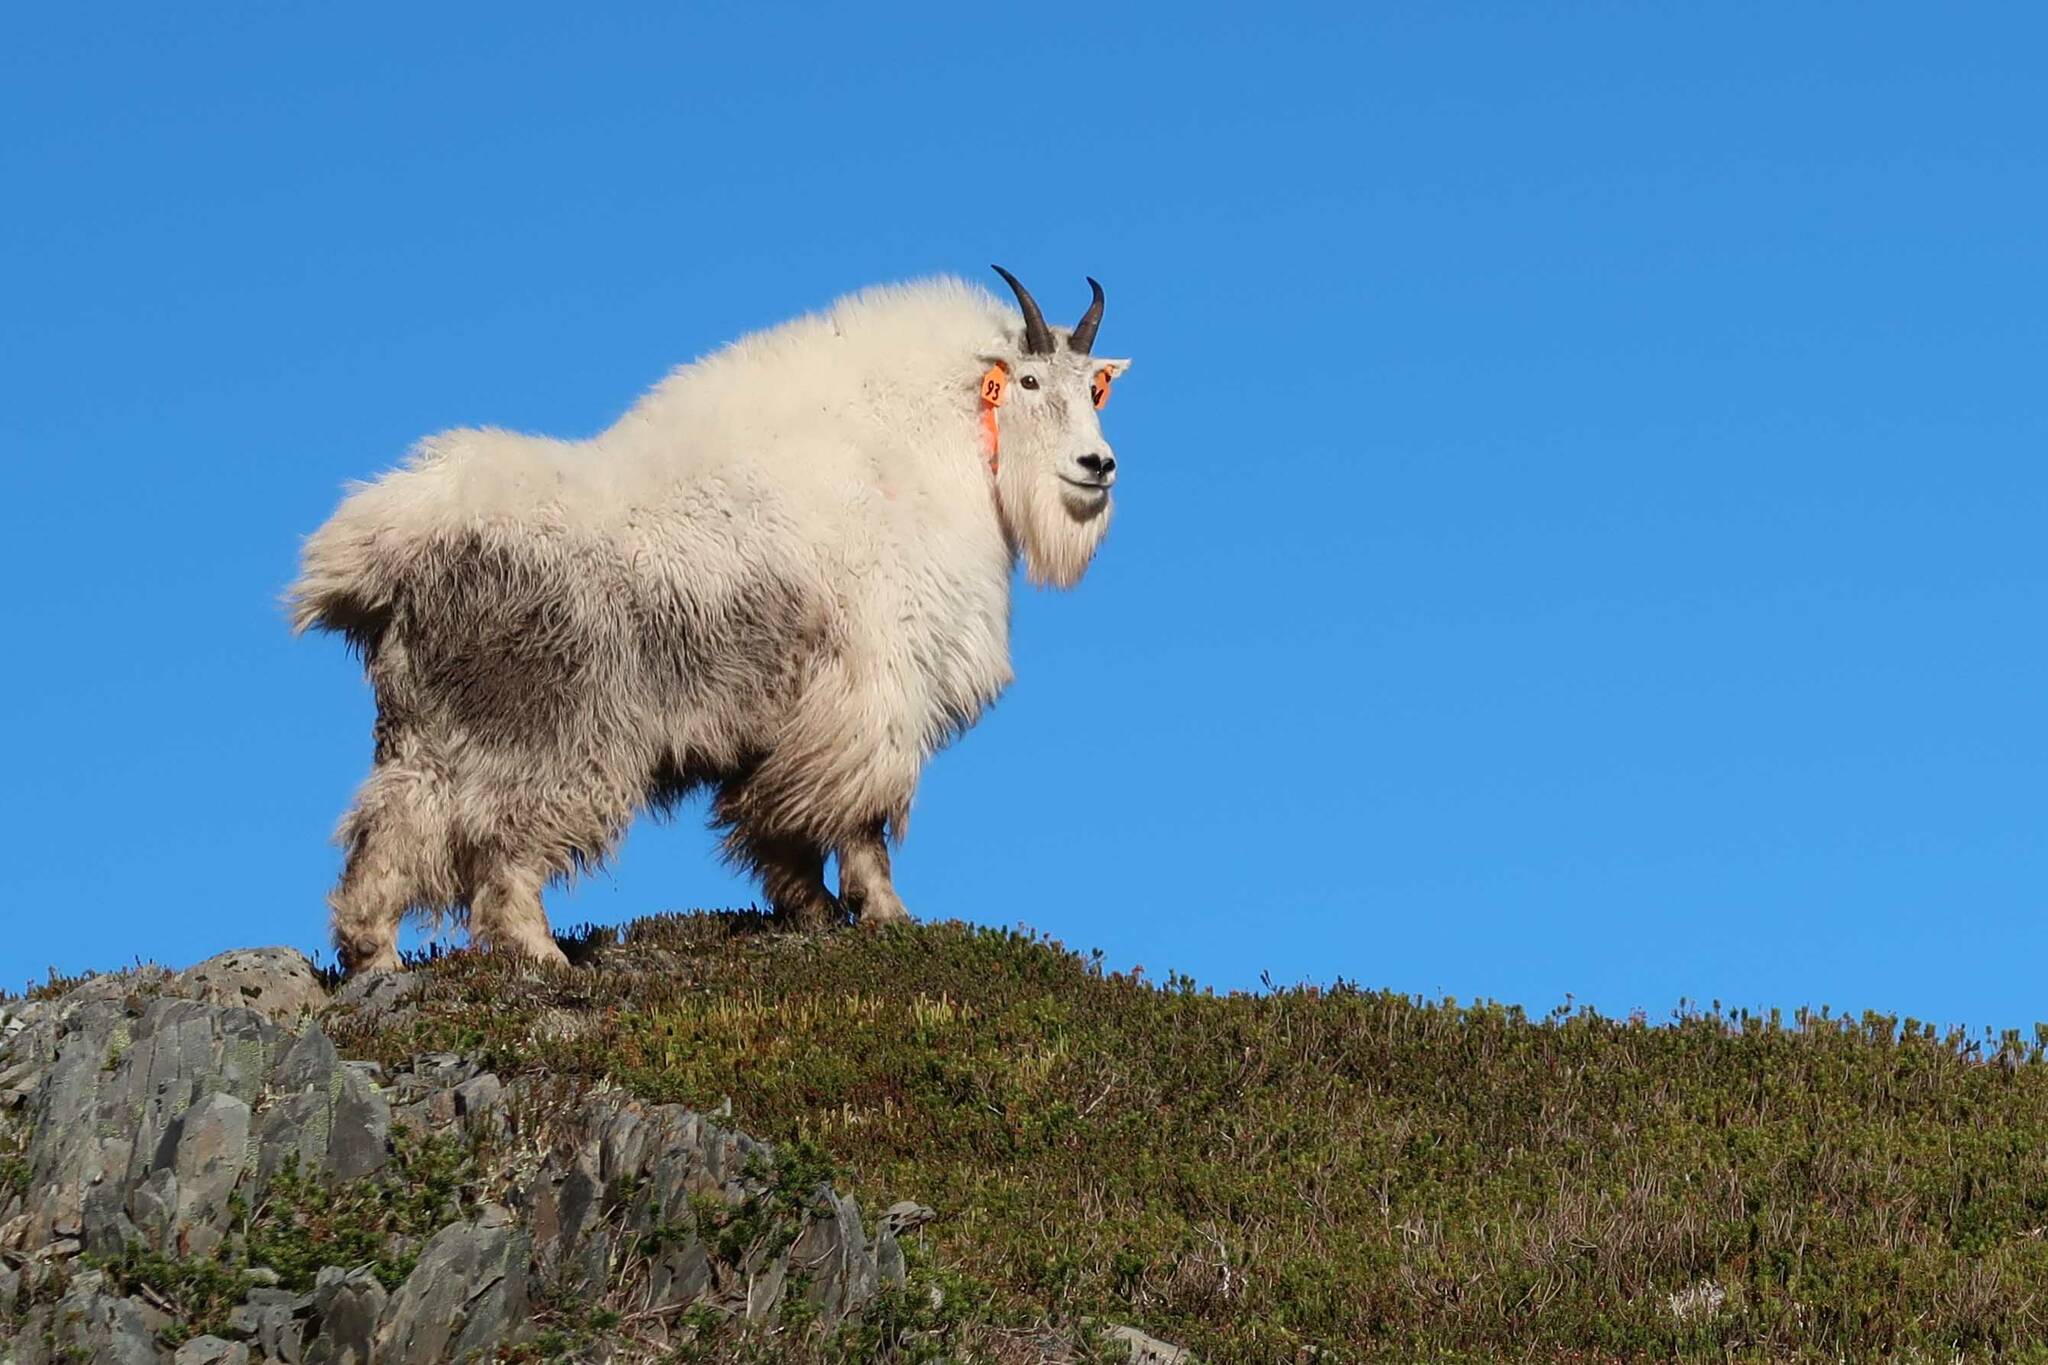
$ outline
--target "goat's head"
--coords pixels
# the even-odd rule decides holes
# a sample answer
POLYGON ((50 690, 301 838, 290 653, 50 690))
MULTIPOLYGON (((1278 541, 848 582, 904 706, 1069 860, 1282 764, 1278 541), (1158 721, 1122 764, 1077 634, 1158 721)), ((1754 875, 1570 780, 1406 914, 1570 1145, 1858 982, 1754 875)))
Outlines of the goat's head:
POLYGON ((1099 415, 1115 379, 1129 367, 1130 360, 1098 358, 1091 353, 1105 304, 1101 286, 1089 278, 1093 299, 1072 331, 1049 327, 1031 294, 1009 271, 994 267, 1016 295, 1024 326, 1004 354, 982 355, 981 396, 1008 533, 1022 548, 1032 579, 1065 587, 1079 580, 1107 528, 1119 463, 1102 432, 1099 415))

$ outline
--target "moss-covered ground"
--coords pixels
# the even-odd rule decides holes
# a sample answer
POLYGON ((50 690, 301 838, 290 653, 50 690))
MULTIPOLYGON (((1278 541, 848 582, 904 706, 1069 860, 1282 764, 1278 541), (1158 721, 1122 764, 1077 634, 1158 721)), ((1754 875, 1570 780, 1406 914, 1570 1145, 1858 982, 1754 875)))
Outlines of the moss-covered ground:
POLYGON ((910 1197, 937 1208, 916 1257, 955 1286, 954 1308, 994 1323, 1132 1321, 1213 1361, 2048 1359, 2048 1072, 2038 1040, 1940 1033, 1914 1021, 1682 1012, 1666 1023, 1423 1000, 1347 986, 1219 997, 1180 977, 1151 985, 1029 936, 943 924, 876 932, 782 935, 753 915, 661 917, 572 941, 575 968, 541 972, 466 953, 434 961, 418 1014, 394 1026, 335 1024, 345 1054, 395 1061, 422 1049, 464 1049, 501 1072, 616 1083, 648 1099, 730 1110, 740 1129, 822 1153, 867 1209, 910 1197))

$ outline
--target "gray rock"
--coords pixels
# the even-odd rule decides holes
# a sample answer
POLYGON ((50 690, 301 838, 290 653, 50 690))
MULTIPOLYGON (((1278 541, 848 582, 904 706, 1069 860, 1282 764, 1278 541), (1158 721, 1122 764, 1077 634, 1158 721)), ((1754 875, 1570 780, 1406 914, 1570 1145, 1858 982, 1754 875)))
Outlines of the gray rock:
MULTIPOLYGON (((159 1169, 174 1168, 178 1144, 165 1138, 194 1104, 214 1093, 230 1095, 247 1107, 259 1100, 271 1057, 284 1036, 273 1023, 249 1011, 160 996, 147 1002, 110 988, 139 979, 139 973, 87 982, 10 1043, 8 1057, 24 1059, 29 1072, 17 1080, 27 1096, 29 1191, 21 1214, 8 1218, 0 1245, 28 1252, 59 1238, 88 1236, 94 1251, 118 1251, 123 1241, 141 1234, 129 1215, 130 1195, 159 1169)), ((157 1214, 167 1188, 161 1182, 135 1207, 157 1214)))
POLYGON ((243 1303, 230 1312, 229 1325, 240 1336, 254 1341, 263 1359, 296 1365, 303 1360, 304 1323, 300 1318, 314 1304, 313 1296, 259 1285, 249 1290, 243 1303))
POLYGON ((878 1250, 870 1246, 854 1201, 837 1195, 827 1184, 818 1191, 821 1212, 809 1219, 786 1256, 791 1268, 810 1278, 809 1299, 827 1330, 837 1326, 843 1317, 873 1296, 879 1279, 878 1250))
POLYGON ((232 1342, 210 1335, 191 1338, 178 1347, 173 1358, 173 1365, 249 1365, 251 1357, 248 1345, 241 1342, 232 1342))
MULTIPOLYGON (((649 1282, 654 1302, 691 1305, 701 1300, 717 1286, 717 1271, 708 1249, 700 1238, 692 1234, 681 1241, 667 1246, 649 1268, 649 1282)), ((594 1272, 595 1281, 602 1284, 604 1267, 586 1263, 586 1269, 594 1272)))
POLYGON ((284 1094, 297 1094, 329 1090, 335 1083, 335 1074, 342 1063, 332 1043, 317 1021, 308 1023, 284 1048, 278 1056, 270 1081, 272 1089, 284 1094))
POLYGON ((526 1274, 531 1255, 529 1238, 510 1224, 509 1216, 488 1216, 444 1229, 428 1243, 411 1275, 386 1304, 375 1335, 376 1360, 394 1365, 432 1365, 447 1358, 492 1351, 511 1336, 527 1317, 526 1274))
POLYGON ((936 1210, 915 1201, 905 1200, 892 1205, 881 1216, 881 1226, 898 1236, 927 1224, 937 1218, 936 1210))
MULTIPOLYGON (((599 1179, 597 1143, 587 1139, 536 1172, 528 1186, 525 1202, 529 1229, 535 1243, 535 1272, 556 1284, 566 1298, 575 1299, 603 1292, 610 1267, 612 1229, 599 1213, 603 1189, 599 1179)), ((663 1273, 674 1276, 681 1268, 665 1260, 663 1273)), ((708 1282, 708 1261, 701 1272, 708 1282)))
POLYGON ((424 984, 424 978, 417 973, 399 972, 360 973, 347 981, 333 997, 332 1008, 349 1010, 371 1022, 388 1023, 414 1009, 413 1003, 424 984))
POLYGON ((392 1112, 389 1102, 363 1072, 343 1067, 333 1109, 332 1128, 326 1171, 337 1181, 362 1178, 382 1168, 389 1159, 392 1112))
POLYGON ((16 1109, 28 1100, 40 1075, 41 1057, 26 1055, 28 1049, 22 1049, 19 1055, 13 1050, 0 1048, 0 1110, 16 1109))
MULTIPOLYGON (((503 1083, 474 1063, 452 1052, 417 1055, 389 1079, 394 1118, 417 1130, 438 1131, 462 1124, 467 1128, 473 1110, 479 1117, 502 1097, 503 1083)), ((495 1117, 483 1121, 497 1124, 495 1117)))
POLYGON ((438 1052, 418 1055, 413 1061, 410 1070, 420 1083, 431 1090, 448 1090, 479 1074, 483 1068, 459 1054, 451 1052, 438 1052))
POLYGON ((260 1118, 255 1143, 255 1170, 258 1184, 265 1187, 281 1172, 289 1168, 310 1176, 326 1171, 332 1140, 334 1100, 327 1092, 310 1092, 276 1099, 260 1118))
POLYGON ((174 1246, 181 1254, 206 1255, 219 1245, 229 1218, 228 1196, 240 1178, 247 1156, 252 1115, 249 1105, 232 1094, 216 1091, 195 1102, 165 1133, 158 1161, 159 1170, 166 1166, 175 1177, 175 1220, 167 1246, 174 1246))
POLYGON ((163 993, 172 975, 161 967, 149 965, 126 971, 90 977, 55 999, 27 1003, 17 1007, 28 1027, 3 1044, 13 1056, 23 1047, 35 1047, 82 1011, 110 1004, 130 1013, 139 1012, 142 1003, 163 993))
MULTIPOLYGON (((98 1256, 116 1255, 130 1241, 142 1241, 142 1235, 124 1211, 122 1202, 127 1188, 117 1180, 89 1185, 82 1193, 76 1239, 83 1250, 98 1256)), ((55 1228, 45 1230, 40 1247, 25 1245, 21 1250, 40 1255, 53 1255, 56 1242, 70 1239, 59 1237, 55 1228)), ((166 1214, 162 1224, 168 1228, 170 1217, 166 1214)), ((13 1232, 15 1225, 9 1224, 9 1233, 13 1232)))
POLYGON ((371 1365, 377 1326, 389 1299, 384 1287, 368 1269, 345 1271, 338 1267, 325 1267, 319 1272, 313 1297, 314 1315, 311 1343, 305 1357, 305 1365, 371 1365))
POLYGON ((878 1231, 875 1248, 875 1257, 878 1280, 885 1284, 902 1284, 907 1278, 907 1265, 900 1243, 892 1230, 886 1224, 878 1231))
MULTIPOLYGON (((607 1191, 615 1190, 622 1182, 638 1178, 645 1168, 648 1135, 637 1106, 613 1104, 601 1100, 586 1108, 584 1119, 586 1126, 598 1132, 599 1178, 607 1191)), ((677 1147, 695 1145, 685 1139, 677 1147)))
POLYGON ((1131 1365, 1194 1365, 1193 1358, 1187 1350, 1152 1337, 1132 1327, 1117 1326, 1109 1329, 1107 1334, 1111 1339, 1125 1344, 1128 1348, 1131 1365))
POLYGON ((246 1110, 260 1097, 274 1054, 285 1037, 275 1024, 254 1012, 164 997, 149 1003, 124 1050, 118 1036, 110 1041, 120 1057, 109 1085, 98 1088, 100 1131, 125 1131, 134 1135, 126 1177, 135 1181, 163 1162, 165 1137, 185 1112, 205 1096, 220 1092, 239 1100, 246 1110))
POLYGON ((41 1002, 15 1002, 11 1003, 0 1003, 0 1057, 4 1057, 7 1046, 17 1035, 27 1030, 40 1010, 41 1002))
POLYGON ((125 1172, 128 1154, 117 1134, 103 1138, 98 1129, 100 1087, 110 1081, 105 1065, 117 1026, 127 1025, 127 1012, 117 1004, 101 1004, 93 1016, 70 1028, 48 1020, 48 1034, 36 1037, 32 1055, 9 1076, 17 1092, 26 1096, 36 1132, 26 1155, 31 1170, 30 1197, 24 1213, 10 1220, 0 1239, 0 1246, 25 1251, 47 1245, 60 1225, 82 1230, 84 1194, 90 1184, 125 1172))
POLYGON ((527 1285, 531 1256, 531 1239, 517 1226, 509 1209, 489 1208, 479 1217, 480 1239, 477 1255, 477 1271, 465 1309, 466 1322, 455 1347, 458 1357, 475 1353, 487 1353, 525 1331, 529 1312, 527 1285))
POLYGON ((290 1024, 325 1007, 329 999, 311 963, 294 948, 272 947, 237 950, 217 955, 177 975, 168 988, 172 993, 208 1003, 250 1009, 278 1023, 290 1024))
POLYGON ((504 1107, 504 1085, 494 1073, 484 1072, 456 1086, 453 1091, 455 1117, 469 1133, 503 1133, 506 1126, 504 1107))
POLYGON ((157 1250, 174 1247, 180 1198, 177 1174, 172 1168, 164 1167, 153 1171, 128 1195, 127 1220, 109 1216, 102 1207, 101 1193, 118 1194, 118 1186, 105 1185, 89 1193, 86 1203, 86 1243, 97 1256, 117 1255, 131 1239, 157 1250))
POLYGON ((307 1174, 322 1173, 335 1180, 356 1180, 381 1168, 389 1158, 391 1107, 366 1071, 341 1063, 330 1040, 315 1022, 291 1042, 279 1056, 269 1085, 280 1096, 260 1122, 257 1141, 257 1171, 265 1183, 290 1164, 307 1174))
POLYGON ((43 1331, 23 1332, 23 1336, 47 1337, 49 1361, 84 1360, 106 1365, 160 1365, 154 1336, 169 1321, 164 1315, 132 1299, 117 1297, 106 1291, 104 1277, 96 1271, 78 1275, 62 1299, 45 1311, 43 1331))
POLYGON ((751 1272, 747 1278, 746 1301, 746 1315, 749 1322, 760 1322, 770 1318, 779 1305, 790 1266, 787 1256, 775 1256, 748 1267, 751 1272))

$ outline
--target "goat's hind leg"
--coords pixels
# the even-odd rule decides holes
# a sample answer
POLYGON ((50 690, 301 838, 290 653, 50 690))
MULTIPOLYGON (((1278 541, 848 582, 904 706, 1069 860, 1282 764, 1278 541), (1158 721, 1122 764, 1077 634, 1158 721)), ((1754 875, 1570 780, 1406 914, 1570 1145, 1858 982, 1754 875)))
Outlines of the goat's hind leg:
POLYGON ((472 890, 470 902, 470 926, 473 942, 490 951, 517 953, 537 962, 567 966, 567 959, 551 933, 541 897, 546 874, 515 862, 493 864, 472 890))
POLYGON ((893 887, 884 821, 876 820, 856 838, 841 843, 837 851, 840 874, 840 900, 863 928, 911 922, 912 918, 893 887))
POLYGON ((407 826, 399 812, 373 798, 358 804, 343 827, 342 838, 347 850, 343 873, 329 899, 333 938, 340 964, 346 973, 395 970, 401 965, 397 948, 398 932, 407 911, 435 900, 433 889, 420 883, 419 832, 407 826))
POLYGON ((441 912, 457 907, 462 897, 449 839, 453 804, 437 767, 419 756, 417 736, 385 723, 380 715, 378 759, 337 836, 347 852, 343 873, 329 900, 335 944, 342 967, 348 972, 393 970, 401 965, 397 947, 399 930, 408 912, 441 912))

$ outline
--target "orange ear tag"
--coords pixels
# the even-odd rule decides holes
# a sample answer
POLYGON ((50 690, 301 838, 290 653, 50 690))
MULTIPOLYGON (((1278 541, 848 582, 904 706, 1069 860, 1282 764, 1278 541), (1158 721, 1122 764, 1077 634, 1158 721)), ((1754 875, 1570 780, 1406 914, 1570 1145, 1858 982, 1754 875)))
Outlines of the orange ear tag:
POLYGON ((980 388, 981 401, 984 406, 992 408, 999 407, 1003 404, 1008 377, 1007 368, 999 363, 990 367, 982 377, 980 388))
POLYGON ((1112 379, 1111 371, 1106 367, 1095 372, 1091 379, 1090 388, 1094 408, 1099 409, 1104 407, 1110 394, 1112 379))
POLYGON ((992 474, 997 470, 999 438, 997 420, 997 410, 1004 401, 1008 379, 1007 368, 999 363, 990 367, 982 377, 979 388, 981 404, 980 421, 983 443, 992 474))

